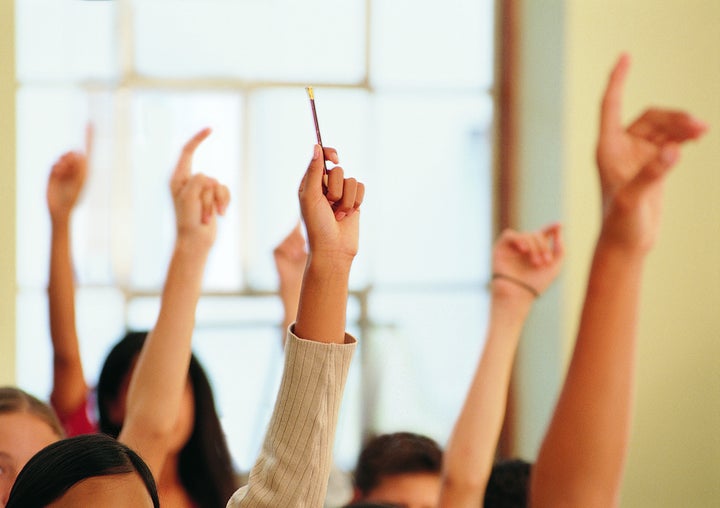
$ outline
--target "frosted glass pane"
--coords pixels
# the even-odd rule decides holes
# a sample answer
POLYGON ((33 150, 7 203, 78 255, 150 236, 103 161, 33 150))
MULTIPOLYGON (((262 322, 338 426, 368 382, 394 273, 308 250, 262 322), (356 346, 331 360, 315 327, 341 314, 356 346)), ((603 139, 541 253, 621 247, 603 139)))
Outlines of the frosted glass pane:
POLYGON ((17 75, 19 81, 46 80, 109 79, 118 77, 118 66, 116 38, 116 2, 64 0, 24 0, 15 2, 17 75))
POLYGON ((376 87, 393 86, 490 87, 492 80, 493 64, 494 16, 492 0, 447 0, 436 2, 419 2, 415 0, 373 1, 371 27, 372 38, 371 81, 376 87))
MULTIPOLYGON (((236 330, 199 329, 194 338, 194 352, 203 365, 211 381, 214 397, 235 465, 241 471, 248 472, 257 458, 275 402, 283 367, 283 352, 274 330, 266 328, 243 328, 236 330)), ((354 465, 359 451, 360 428, 359 423, 360 404, 359 393, 359 371, 357 356, 351 365, 339 417, 335 445, 335 462, 339 466, 350 470, 354 465)))
POLYGON ((88 94, 73 88, 50 89, 39 87, 23 87, 18 91, 17 100, 18 113, 17 134, 17 255, 17 281, 24 287, 42 287, 46 286, 49 255, 50 226, 46 201, 47 179, 52 165, 66 151, 84 149, 84 128, 88 119, 94 125, 95 133, 94 149, 87 180, 73 217, 71 234, 75 272, 79 283, 107 284, 112 282, 109 220, 111 201, 111 179, 115 166, 115 135, 113 119, 115 104, 112 94, 102 93, 88 94))
POLYGON ((261 1, 209 0, 166 0, 144 1, 133 2, 135 26, 135 58, 138 72, 145 75, 179 77, 208 76, 271 80, 356 82, 361 80, 365 71, 365 2, 361 0, 310 0, 302 2, 287 0, 261 1))
POLYGON ((372 262, 374 281, 378 283, 466 282, 487 280, 491 240, 492 197, 490 124, 491 120, 491 103, 488 98, 469 95, 382 94, 377 97, 375 154, 381 163, 364 218, 372 235, 372 262))
MULTIPOLYGON (((27 290, 19 292, 17 302, 17 361, 18 385, 43 398, 48 398, 52 385, 52 350, 49 329, 46 292, 39 290, 27 290)), ((94 385, 96 381, 108 350, 124 334, 124 301, 122 293, 113 288, 79 289, 76 294, 76 323, 85 375, 89 385, 94 385)))
POLYGON ((127 224, 133 232, 132 285, 137 288, 160 289, 165 279, 167 265, 175 237, 174 211, 169 189, 169 180, 183 145, 194 133, 207 126, 213 127, 213 132, 195 152, 194 170, 216 178, 229 187, 232 199, 226 215, 218 223, 217 238, 207 265, 204 282, 205 289, 236 289, 241 285, 240 238, 242 234, 242 187, 241 183, 242 125, 242 102, 239 96, 231 93, 147 91, 137 93, 132 100, 132 198, 127 224))
POLYGON ((283 365, 282 350, 276 329, 270 328, 245 327, 237 329, 197 329, 194 337, 193 348, 211 379, 217 406, 236 466, 243 471, 249 471, 259 451, 268 421, 273 408, 283 365))
POLYGON ((489 299, 486 291, 448 291, 439 293, 423 292, 376 292, 370 298, 370 311, 377 323, 364 345, 369 361, 373 366, 373 376, 366 381, 373 384, 377 402, 374 408, 376 432, 390 432, 408 430, 428 435, 442 443, 446 442, 465 396, 483 345, 489 299))
MULTIPOLYGON (((273 289, 278 285, 271 251, 287 234, 300 218, 297 189, 309 162, 316 139, 310 106, 304 88, 299 87, 292 89, 276 89, 260 91, 251 96, 250 146, 249 151, 253 190, 248 193, 255 224, 251 242, 252 252, 249 262, 251 283, 258 288, 273 289)), ((367 183, 372 171, 368 139, 370 128, 369 96, 364 90, 315 89, 316 106, 324 145, 338 149, 341 165, 347 174, 367 183)), ((363 270, 365 249, 361 248, 360 254, 353 265, 351 287, 361 287, 367 279, 367 269, 363 270)))

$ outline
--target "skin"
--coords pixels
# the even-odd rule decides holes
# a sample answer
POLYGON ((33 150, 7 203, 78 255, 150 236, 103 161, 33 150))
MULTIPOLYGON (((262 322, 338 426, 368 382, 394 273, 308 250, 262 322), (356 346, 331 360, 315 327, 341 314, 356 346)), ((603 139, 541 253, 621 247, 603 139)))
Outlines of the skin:
POLYGON ((282 325, 282 343, 285 343, 287 328, 296 318, 299 299, 302 283, 303 274, 307 261, 307 253, 303 233, 299 222, 274 250, 273 254, 279 281, 279 292, 283 306, 284 314, 282 325))
POLYGON ((53 166, 49 175, 46 193, 47 204, 52 226, 50 263, 48 285, 49 322, 53 349, 53 384, 51 399, 54 408, 61 418, 73 414, 85 404, 88 388, 85 382, 75 321, 75 285, 72 264, 70 227, 72 214, 86 182, 93 141, 93 130, 89 125, 86 132, 86 145, 84 151, 67 152, 60 157, 53 166))
MULTIPOLYGON (((523 327, 536 296, 522 285, 506 278, 495 278, 492 283, 489 321, 484 348, 460 415, 456 423, 443 459, 443 482, 439 506, 450 508, 475 508, 482 505, 488 480, 491 472, 505 411, 513 364, 523 327)), ((559 274, 563 256, 563 243, 559 224, 551 224, 536 232, 523 233, 507 230, 503 232, 493 248, 493 273, 506 275, 529 286, 539 294, 543 293, 559 274)))
POLYGON ((655 242, 659 228, 665 179, 678 160, 681 144, 702 137, 708 126, 684 112, 650 108, 626 128, 621 123, 622 90, 630 63, 627 55, 622 55, 611 74, 602 104, 600 132, 596 155, 603 203, 603 220, 592 263, 575 348, 561 393, 531 476, 530 507, 611 507, 619 505, 619 495, 631 428, 634 391, 634 370, 642 276, 646 257, 655 242))
POLYGON ((134 508, 153 507, 152 500, 143 481, 137 472, 88 478, 74 485, 61 497, 48 505, 48 508, 73 508, 81 506, 102 506, 106 508, 134 508))
POLYGON ((4 507, 7 502, 8 496, 18 474, 32 456, 46 446, 59 440, 59 438, 48 424, 29 413, 6 413, 0 415, 0 507, 4 507))
POLYGON ((210 133, 210 129, 203 129, 190 139, 184 147, 170 181, 170 188, 174 203, 176 220, 176 241, 163 290, 160 310, 156 324, 148 336, 139 357, 129 385, 126 401, 127 412, 119 440, 137 451, 149 466, 160 486, 159 492, 163 506, 192 506, 192 501, 182 487, 177 469, 177 454, 172 453, 180 447, 178 433, 189 436, 192 419, 186 408, 192 407, 188 393, 188 371, 191 354, 191 340, 194 327, 196 306, 200 295, 205 265, 217 232, 217 216, 224 213, 230 198, 228 189, 213 178, 192 171, 192 161, 195 150, 210 133), (185 429, 178 429, 178 420, 184 421, 185 429))
POLYGON ((404 474, 385 476, 377 486, 365 496, 362 500, 366 502, 372 502, 392 504, 404 508, 433 508, 437 506, 438 497, 440 492, 441 478, 440 474, 424 473, 410 473, 404 474))

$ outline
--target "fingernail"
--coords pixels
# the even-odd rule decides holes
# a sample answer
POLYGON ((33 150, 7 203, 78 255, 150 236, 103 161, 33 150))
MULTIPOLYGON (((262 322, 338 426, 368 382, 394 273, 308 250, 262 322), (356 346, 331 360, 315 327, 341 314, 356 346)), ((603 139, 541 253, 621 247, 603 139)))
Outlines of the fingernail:
POLYGON ((319 158, 320 154, 320 149, 319 145, 315 145, 314 147, 312 160, 315 160, 319 158))
POLYGON ((336 212, 335 216, 337 221, 341 221, 342 220, 346 217, 346 213, 344 212, 336 212))

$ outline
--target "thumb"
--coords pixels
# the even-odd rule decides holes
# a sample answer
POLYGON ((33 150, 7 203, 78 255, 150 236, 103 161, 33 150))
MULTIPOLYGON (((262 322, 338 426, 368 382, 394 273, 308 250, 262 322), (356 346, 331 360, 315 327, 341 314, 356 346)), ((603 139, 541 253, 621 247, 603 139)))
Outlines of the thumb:
POLYGON ((314 147, 313 155, 309 165, 300 185, 299 193, 311 196, 316 193, 322 194, 322 188, 324 164, 324 160, 322 156, 322 150, 319 145, 315 144, 314 147))
POLYGON ((679 145, 674 143, 670 143, 663 146, 659 151, 656 157, 640 170, 636 176, 630 181, 627 188, 627 192, 630 197, 636 199, 652 185, 663 179, 666 175, 679 159, 680 152, 679 145))

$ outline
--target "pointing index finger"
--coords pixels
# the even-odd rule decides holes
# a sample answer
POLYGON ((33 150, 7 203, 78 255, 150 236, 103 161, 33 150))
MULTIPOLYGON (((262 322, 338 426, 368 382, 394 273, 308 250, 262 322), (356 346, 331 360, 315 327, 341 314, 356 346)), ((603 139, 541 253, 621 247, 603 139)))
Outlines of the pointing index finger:
POLYGON ((211 130, 208 126, 197 133, 184 145, 179 159, 173 174, 171 183, 174 185, 185 180, 190 177, 192 168, 192 161, 195 151, 202 141, 208 137, 211 132, 211 130))
POLYGON ((628 54, 623 53, 616 64, 610 76, 603 98, 601 114, 601 131, 605 133, 621 127, 622 92, 625 80, 630 64, 630 58, 628 54))

